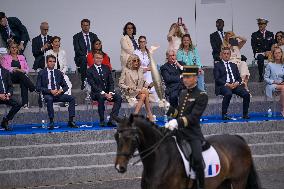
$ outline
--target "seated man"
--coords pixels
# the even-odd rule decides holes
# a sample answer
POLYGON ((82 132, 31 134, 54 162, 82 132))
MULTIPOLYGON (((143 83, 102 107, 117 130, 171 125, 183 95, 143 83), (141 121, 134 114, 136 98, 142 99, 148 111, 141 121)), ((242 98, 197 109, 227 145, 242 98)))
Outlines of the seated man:
POLYGON ((100 126, 104 126, 105 124, 104 122, 105 100, 109 101, 114 103, 110 116, 109 120, 107 124, 109 126, 115 126, 112 122, 113 118, 117 116, 118 116, 119 110, 121 106, 122 98, 117 94, 115 94, 114 89, 114 84, 112 76, 110 69, 106 66, 102 64, 103 57, 103 53, 101 51, 97 51, 94 55, 94 65, 87 69, 87 81, 91 87, 91 96, 92 100, 97 101, 98 101, 98 111, 100 119, 100 126))
POLYGON ((6 116, 4 116, 2 121, 1 123, 1 127, 5 129, 6 131, 10 131, 12 130, 8 125, 8 121, 12 120, 16 113, 20 110, 21 106, 18 102, 11 98, 11 97, 13 93, 13 87, 9 71, 5 69, 0 66, 0 104, 5 104, 13 107, 11 109, 9 112, 6 116))
POLYGON ((50 130, 54 129, 54 115, 53 102, 68 102, 69 104, 68 110, 69 114, 68 128, 69 127, 74 128, 78 128, 74 122, 73 119, 75 116, 75 98, 70 95, 64 94, 68 89, 68 87, 64 79, 64 77, 61 71, 57 69, 54 69, 54 68, 56 61, 56 57, 52 55, 48 55, 46 56, 47 64, 47 68, 44 69, 39 72, 37 79, 37 84, 36 86, 38 91, 42 92, 44 99, 47 104, 47 108, 48 114, 50 120, 50 124, 49 128, 50 130))
POLYGON ((214 65, 214 70, 213 70, 215 81, 215 91, 216 95, 223 95, 222 108, 222 119, 224 120, 228 120, 232 119, 227 115, 227 110, 229 106, 232 95, 232 94, 236 94, 241 97, 243 98, 243 118, 245 119, 249 119, 248 111, 250 100, 250 95, 248 91, 244 88, 240 74, 238 70, 237 65, 229 61, 231 54, 230 48, 226 47, 224 47, 221 52, 221 56, 222 60, 214 65))
POLYGON ((176 108, 178 104, 178 101, 179 95, 184 86, 180 77, 182 70, 182 65, 184 65, 184 63, 182 62, 178 62, 176 59, 176 52, 173 50, 168 50, 167 52, 167 56, 168 62, 161 66, 160 68, 161 74, 165 84, 166 88, 165 93, 168 98, 170 105, 176 108))
POLYGON ((267 59, 269 54, 270 54, 271 48, 274 43, 274 34, 271 32, 266 30, 266 25, 267 27, 268 20, 260 18, 258 19, 257 19, 259 30, 251 34, 251 44, 254 55, 254 56, 257 60, 258 67, 259 73, 259 82, 262 82, 264 79, 264 60, 267 59))

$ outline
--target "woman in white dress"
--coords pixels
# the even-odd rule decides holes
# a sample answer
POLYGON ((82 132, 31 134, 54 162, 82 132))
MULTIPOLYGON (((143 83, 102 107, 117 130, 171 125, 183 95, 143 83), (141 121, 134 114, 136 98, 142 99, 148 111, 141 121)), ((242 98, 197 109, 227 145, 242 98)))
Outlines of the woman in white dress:
POLYGON ((240 73, 241 78, 245 88, 248 90, 248 82, 250 74, 247 63, 246 62, 241 60, 241 55, 240 50, 246 42, 246 39, 243 37, 237 36, 231 31, 227 31, 225 35, 222 47, 229 47, 231 50, 231 56, 229 61, 236 64, 240 73))
POLYGON ((167 39, 169 43, 168 50, 174 50, 176 53, 179 48, 181 43, 181 39, 183 36, 183 35, 188 33, 188 31, 184 23, 180 22, 181 23, 173 23, 170 28, 168 35, 167 34, 167 39))
POLYGON ((64 50, 61 48, 60 47, 60 42, 61 38, 57 36, 53 36, 50 41, 52 48, 46 52, 46 55, 50 55, 51 54, 55 56, 56 58, 55 69, 58 69, 63 73, 64 77, 65 80, 68 86, 68 90, 64 93, 70 95, 71 95, 71 92, 72 84, 69 78, 66 74, 67 68, 68 70, 67 65, 66 54, 64 50))
MULTIPOLYGON (((138 39, 138 43, 139 45, 138 50, 137 48, 134 52, 135 56, 136 54, 139 58, 141 63, 141 67, 143 70, 144 78, 146 82, 150 84, 151 83, 153 82, 152 77, 150 63, 149 51, 146 45, 147 45, 147 40, 145 36, 140 36, 138 39)), ((158 100, 158 97, 154 87, 152 87, 150 91, 151 94, 154 99, 151 99, 151 101, 155 101, 154 102, 158 100)))

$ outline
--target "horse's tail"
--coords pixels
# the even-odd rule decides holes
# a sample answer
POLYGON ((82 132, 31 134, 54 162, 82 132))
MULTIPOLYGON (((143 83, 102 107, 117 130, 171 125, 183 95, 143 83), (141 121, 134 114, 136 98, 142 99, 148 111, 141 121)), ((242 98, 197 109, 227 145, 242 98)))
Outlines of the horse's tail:
POLYGON ((250 171, 247 182, 246 189, 260 189, 262 188, 261 185, 259 178, 257 173, 253 162, 252 163, 250 171))

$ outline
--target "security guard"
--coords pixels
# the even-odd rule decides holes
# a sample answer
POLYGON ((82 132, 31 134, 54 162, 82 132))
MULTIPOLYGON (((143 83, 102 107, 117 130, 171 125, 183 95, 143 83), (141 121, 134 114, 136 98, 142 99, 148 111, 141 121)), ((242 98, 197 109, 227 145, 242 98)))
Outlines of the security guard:
POLYGON ((183 82, 186 87, 181 93, 179 100, 179 105, 177 109, 170 107, 167 114, 173 118, 172 120, 166 123, 165 127, 171 130, 178 129, 178 137, 185 139, 187 143, 182 142, 181 145, 182 149, 185 154, 186 158, 189 159, 187 152, 191 150, 188 148, 188 144, 190 145, 192 153, 192 167, 196 174, 198 181, 198 185, 200 189, 204 188, 204 169, 202 153, 202 145, 205 140, 203 135, 201 131, 200 123, 200 119, 208 103, 208 97, 206 92, 199 90, 197 86, 198 66, 183 66, 183 70, 182 74, 183 78, 183 82))
POLYGON ((253 50, 254 56, 257 60, 258 67, 259 73, 259 82, 262 82, 264 79, 263 75, 264 69, 264 60, 268 58, 268 54, 270 53, 272 45, 275 43, 274 40, 274 36, 273 32, 267 31, 266 28, 267 24, 269 21, 265 19, 261 18, 258 18, 257 21, 259 29, 259 30, 251 34, 251 45, 253 50))

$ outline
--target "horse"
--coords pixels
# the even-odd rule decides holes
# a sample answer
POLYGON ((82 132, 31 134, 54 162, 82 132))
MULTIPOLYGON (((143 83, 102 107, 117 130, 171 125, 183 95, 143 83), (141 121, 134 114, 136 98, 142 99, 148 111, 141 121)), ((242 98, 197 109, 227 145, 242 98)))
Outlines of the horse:
MULTIPOLYGON (((141 116, 134 115, 130 115, 129 118, 115 118, 118 123, 117 130, 114 136, 117 144, 117 151, 115 161, 115 169, 120 173, 125 173, 130 159, 136 155, 140 156, 143 165, 143 169, 141 181, 141 189, 181 189, 196 188, 197 186, 196 182, 187 176, 182 158, 179 152, 174 138, 170 137, 172 132, 164 132, 165 128, 160 128, 153 123, 141 116), (137 148, 139 154, 134 154, 137 148)), ((220 172, 217 176, 208 178, 205 179, 205 189, 260 189, 261 187, 253 162, 251 152, 249 147, 243 138, 237 135, 230 135, 217 135, 211 136, 206 139, 216 150, 220 158, 220 162, 221 168, 220 172)))

